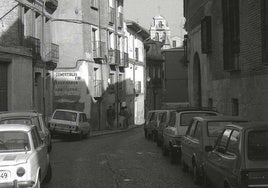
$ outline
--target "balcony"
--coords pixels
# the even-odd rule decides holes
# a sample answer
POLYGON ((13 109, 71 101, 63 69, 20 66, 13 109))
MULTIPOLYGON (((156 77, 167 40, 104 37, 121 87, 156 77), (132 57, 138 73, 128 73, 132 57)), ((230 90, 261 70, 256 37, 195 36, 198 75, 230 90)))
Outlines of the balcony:
POLYGON ((26 47, 31 48, 32 50, 32 57, 34 61, 39 60, 41 59, 40 44, 40 39, 35 38, 30 36, 29 36, 25 38, 25 43, 26 47))
POLYGON ((114 24, 115 20, 115 8, 110 7, 109 10, 109 24, 112 25, 114 24))
POLYGON ((46 0, 45 4, 46 10, 50 13, 52 13, 57 9, 58 5, 58 1, 56 0, 46 0))
POLYGON ((52 43, 46 46, 46 50, 47 54, 46 53, 45 59, 48 71, 49 70, 54 70, 57 66, 59 59, 59 45, 52 43))
POLYGON ((96 63, 101 63, 101 60, 105 58, 106 50, 106 43, 101 41, 93 41, 92 44, 92 48, 93 58, 96 63))
POLYGON ((122 52, 120 54, 121 59, 120 57, 120 61, 119 65, 120 67, 124 67, 125 68, 129 66, 129 58, 128 53, 122 52))
POLYGON ((102 85, 103 81, 101 80, 93 80, 94 86, 93 96, 95 99, 96 100, 100 99, 102 97, 103 91, 103 83, 102 85))
POLYGON ((121 13, 119 13, 118 20, 118 24, 117 22, 118 26, 117 24, 118 28, 123 28, 123 14, 121 13))
POLYGON ((110 49, 108 52, 109 57, 108 60, 108 64, 111 65, 119 65, 120 61, 120 51, 118 50, 110 49))

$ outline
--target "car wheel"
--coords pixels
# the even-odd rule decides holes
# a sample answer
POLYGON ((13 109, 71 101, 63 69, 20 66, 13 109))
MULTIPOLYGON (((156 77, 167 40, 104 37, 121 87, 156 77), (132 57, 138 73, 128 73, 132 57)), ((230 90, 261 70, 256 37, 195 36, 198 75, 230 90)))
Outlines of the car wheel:
POLYGON ((193 172, 192 176, 193 178, 193 182, 198 185, 199 183, 200 185, 200 176, 198 171, 197 166, 194 162, 193 164, 193 172))
POLYGON ((165 145, 163 143, 162 146, 162 154, 163 156, 167 156, 168 154, 168 150, 167 150, 165 145))
POLYGON ((170 162, 171 164, 175 164, 176 159, 175 158, 175 153, 171 147, 170 149, 169 156, 170 162))
POLYGON ((50 181, 52 178, 52 169, 50 164, 49 162, 48 169, 46 176, 44 180, 44 184, 45 183, 51 182, 50 181))

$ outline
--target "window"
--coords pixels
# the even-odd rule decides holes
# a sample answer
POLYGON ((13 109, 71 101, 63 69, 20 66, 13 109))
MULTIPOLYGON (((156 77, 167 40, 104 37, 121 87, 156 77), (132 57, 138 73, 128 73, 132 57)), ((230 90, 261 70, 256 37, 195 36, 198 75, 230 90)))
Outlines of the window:
POLYGON ((234 116, 238 116, 239 114, 239 103, 238 99, 234 98, 232 100, 232 115, 234 116))
POLYGON ((91 0, 91 8, 95 10, 98 10, 98 5, 99 1, 98 3, 99 0, 91 0))
POLYGON ((222 0, 223 18, 223 54, 224 66, 224 70, 234 70, 238 69, 238 64, 236 56, 240 51, 240 35, 239 14, 239 0, 222 0))
POLYGON ((218 142, 216 147, 216 151, 218 151, 220 153, 225 154, 226 150, 226 149, 230 135, 232 131, 233 130, 227 129, 226 129, 218 142))
POLYGON ((166 122, 167 116, 167 112, 165 112, 162 114, 161 121, 162 122, 166 122))
POLYGON ((262 55, 264 64, 268 65, 268 4, 267 0, 261 0, 261 10, 262 26, 262 55))
POLYGON ((56 111, 53 117, 53 119, 64 120, 68 121, 72 121, 75 122, 77 118, 77 113, 65 111, 56 111))
POLYGON ((198 122, 195 129, 194 136, 193 137, 197 139, 200 139, 202 134, 202 126, 201 122, 198 122))
POLYGON ((195 130, 197 122, 196 121, 191 124, 191 128, 190 128, 188 133, 189 135, 189 136, 193 137, 194 135, 195 130))
POLYGON ((159 41, 159 34, 160 33, 156 32, 155 37, 155 41, 159 41))
POLYGON ((42 144, 42 142, 39 134, 35 126, 32 130, 32 136, 34 147, 35 149, 41 146, 42 144))
POLYGON ((151 115, 150 120, 150 122, 155 121, 156 117, 155 113, 154 111, 151 115))
POLYGON ((176 41, 174 40, 173 39, 172 44, 173 48, 177 47, 176 46, 176 41))
POLYGON ((201 20, 201 43, 202 53, 207 53, 211 52, 212 48, 212 38, 211 34, 212 36, 211 28, 212 30, 211 25, 211 16, 207 16, 201 20))
POLYGON ((239 143, 240 133, 238 131, 234 130, 231 135, 230 140, 228 144, 227 150, 226 153, 230 155, 236 155, 238 151, 239 147, 239 143))
POLYGON ((266 161, 267 161, 268 157, 268 132, 266 128, 265 130, 251 131, 248 133, 247 137, 248 141, 247 146, 247 155, 249 160, 266 161))
POLYGON ((172 111, 171 113, 170 111, 170 114, 168 126, 174 127, 176 122, 176 112, 172 111))
POLYGON ((139 49, 137 48, 135 48, 135 60, 138 61, 139 61, 139 49))

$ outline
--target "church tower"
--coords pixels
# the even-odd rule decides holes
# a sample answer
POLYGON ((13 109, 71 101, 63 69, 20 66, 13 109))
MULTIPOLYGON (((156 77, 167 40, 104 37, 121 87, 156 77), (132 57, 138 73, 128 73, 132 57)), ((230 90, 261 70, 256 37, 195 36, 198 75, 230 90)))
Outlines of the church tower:
POLYGON ((162 42, 163 46, 162 49, 167 49, 171 48, 170 41, 170 27, 169 29, 168 24, 164 17, 163 17, 159 15, 153 18, 152 24, 150 28, 150 33, 152 41, 153 40, 162 42))

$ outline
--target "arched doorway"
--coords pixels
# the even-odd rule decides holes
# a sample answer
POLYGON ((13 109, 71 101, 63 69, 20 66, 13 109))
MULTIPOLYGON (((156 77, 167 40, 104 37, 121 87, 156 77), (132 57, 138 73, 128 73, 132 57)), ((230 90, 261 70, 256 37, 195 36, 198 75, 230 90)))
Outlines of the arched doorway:
POLYGON ((194 95, 193 102, 194 106, 199 107, 203 106, 202 105, 202 91, 201 72, 200 59, 198 53, 195 53, 194 57, 193 72, 193 97, 194 95))

